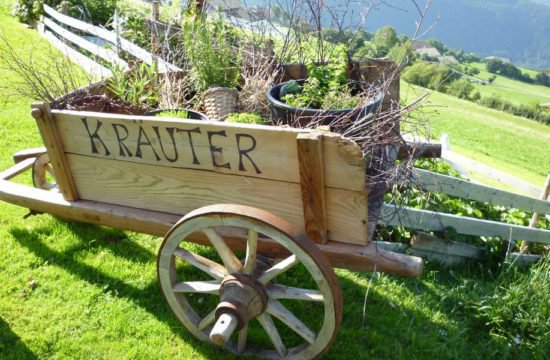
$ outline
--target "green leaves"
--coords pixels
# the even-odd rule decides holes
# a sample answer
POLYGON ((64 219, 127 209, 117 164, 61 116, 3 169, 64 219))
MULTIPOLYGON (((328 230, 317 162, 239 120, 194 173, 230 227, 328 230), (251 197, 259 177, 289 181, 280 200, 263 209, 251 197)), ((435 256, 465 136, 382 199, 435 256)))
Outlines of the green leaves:
POLYGON ((124 101, 143 108, 155 107, 158 103, 160 90, 160 81, 155 66, 150 66, 144 63, 140 63, 135 69, 128 71, 123 67, 119 66, 114 66, 111 70, 113 75, 108 82, 107 87, 115 96, 124 101))
POLYGON ((281 95, 281 99, 291 106, 302 108, 325 109, 340 109, 353 108, 360 103, 361 98, 352 96, 351 91, 347 84, 348 83, 346 75, 348 60, 345 46, 340 45, 335 48, 335 60, 327 64, 320 65, 311 63, 307 64, 308 78, 302 87, 301 92, 297 91, 296 84, 290 82, 281 95))

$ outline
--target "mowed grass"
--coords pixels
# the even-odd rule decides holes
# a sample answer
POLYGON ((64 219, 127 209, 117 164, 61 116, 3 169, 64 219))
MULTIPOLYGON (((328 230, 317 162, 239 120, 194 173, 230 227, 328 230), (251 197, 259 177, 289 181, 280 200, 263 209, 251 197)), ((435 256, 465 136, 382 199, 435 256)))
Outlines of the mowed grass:
MULTIPOLYGON (((452 150, 472 158, 492 167, 499 169, 539 186, 543 185, 550 166, 550 127, 530 120, 487 108, 455 97, 437 92, 431 92, 419 114, 429 120, 433 137, 437 139, 443 133, 449 134, 452 150)), ((412 86, 402 82, 402 96, 406 101, 415 98, 427 90, 412 86)))
MULTIPOLYGON (((156 255, 161 238, 61 220, 46 214, 23 219, 28 210, 0 201, 0 359, 235 359, 232 355, 211 345, 198 342, 172 314, 161 293, 156 277, 156 255)), ((428 264, 422 279, 408 279, 390 275, 337 271, 344 298, 344 318, 338 335, 326 359, 455 359, 460 358, 545 359, 550 350, 549 324, 550 284, 549 263, 544 263, 534 268, 521 272, 507 265, 482 269, 476 266, 450 271, 428 264), (364 298, 369 289, 364 312, 364 298)), ((30 99, 6 99, 7 91, 0 94, 0 170, 10 166, 12 154, 18 150, 43 144, 29 112, 30 99)), ((10 38, 22 49, 32 40, 40 40, 34 31, 27 30, 3 13, 0 17, 0 23, 10 38)), ((15 74, 1 74, 4 85, 15 79, 15 74)), ((29 184, 30 174, 26 172, 16 180, 29 184)), ((310 320, 311 314, 300 312, 298 316, 305 321, 310 320)))
MULTIPOLYGON (((550 102, 550 87, 532 84, 527 83, 497 75, 497 76, 493 83, 488 85, 474 84, 475 90, 480 92, 481 96, 498 96, 504 99, 512 102, 516 104, 537 104, 550 102)), ((480 72, 476 77, 485 80, 494 74, 487 72, 485 64, 479 63, 471 63, 467 66, 479 68, 480 72)), ((534 71, 527 71, 534 79, 534 71)))

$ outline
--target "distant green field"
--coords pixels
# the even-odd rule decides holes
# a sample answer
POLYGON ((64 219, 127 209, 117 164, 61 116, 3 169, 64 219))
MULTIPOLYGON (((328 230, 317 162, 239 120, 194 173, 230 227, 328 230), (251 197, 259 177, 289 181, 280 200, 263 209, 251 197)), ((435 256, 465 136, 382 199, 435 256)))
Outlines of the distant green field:
MULTIPOLYGON (((476 90, 480 92, 482 96, 496 95, 517 104, 543 103, 550 102, 550 87, 528 84, 520 81, 514 80, 502 76, 498 76, 493 83, 489 85, 474 84, 476 90)), ((475 76, 486 81, 492 74, 485 70, 485 64, 479 63, 471 63, 467 65, 469 66, 478 68, 481 73, 475 76)), ((522 69, 522 71, 529 73, 530 76, 534 77, 537 73, 535 71, 531 70, 522 69)))
MULTIPOLYGON (((539 186, 543 184, 548 170, 550 170, 550 127, 530 120, 483 107, 471 102, 437 92, 433 92, 426 101, 422 110, 417 113, 428 119, 431 126, 432 136, 437 139, 443 133, 449 134, 453 150, 493 167, 509 173, 539 186)), ((417 96, 425 90, 402 82, 402 97, 407 101, 417 96)))

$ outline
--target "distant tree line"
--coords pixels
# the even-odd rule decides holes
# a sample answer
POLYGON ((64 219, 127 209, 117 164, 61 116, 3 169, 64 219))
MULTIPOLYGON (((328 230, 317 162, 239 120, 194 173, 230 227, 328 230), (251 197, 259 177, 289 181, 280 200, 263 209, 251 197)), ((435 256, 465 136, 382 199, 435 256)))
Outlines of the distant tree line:
POLYGON ((486 68, 488 72, 524 82, 533 84, 537 84, 550 87, 550 76, 545 72, 538 72, 535 78, 530 77, 529 74, 523 72, 518 68, 511 63, 505 62, 499 59, 491 59, 486 62, 486 68))

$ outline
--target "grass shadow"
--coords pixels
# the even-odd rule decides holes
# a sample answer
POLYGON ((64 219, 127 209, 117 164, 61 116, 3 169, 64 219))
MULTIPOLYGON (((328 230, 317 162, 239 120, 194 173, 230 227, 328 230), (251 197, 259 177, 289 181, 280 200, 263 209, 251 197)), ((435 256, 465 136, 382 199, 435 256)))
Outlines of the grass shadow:
POLYGON ((38 358, 24 343, 17 334, 14 333, 7 322, 2 318, 0 316, 0 359, 14 359, 21 360, 36 359, 38 358))
MULTIPOLYGON (((186 330, 173 314, 163 296, 157 281, 153 281, 139 288, 114 277, 97 268, 83 263, 74 258, 79 252, 88 250, 92 247, 107 247, 115 254, 125 255, 135 254, 129 257, 139 263, 148 262, 156 262, 156 257, 151 255, 150 251, 131 241, 106 241, 113 233, 111 229, 93 227, 96 240, 98 231, 106 235, 105 239, 93 242, 86 242, 87 236, 85 232, 83 241, 63 251, 59 251, 52 249, 45 244, 41 238, 41 232, 52 233, 50 228, 34 228, 32 231, 24 228, 13 228, 9 231, 19 243, 35 255, 51 264, 59 267, 93 285, 106 289, 105 285, 113 296, 131 301, 137 306, 151 314, 158 320, 168 325, 173 333, 184 341, 189 343, 207 358, 221 358, 228 354, 224 351, 211 345, 201 342, 189 333, 186 330), (133 250, 129 252, 125 252, 129 248, 133 250)), ((68 225, 74 231, 82 229, 80 224, 68 225)))

